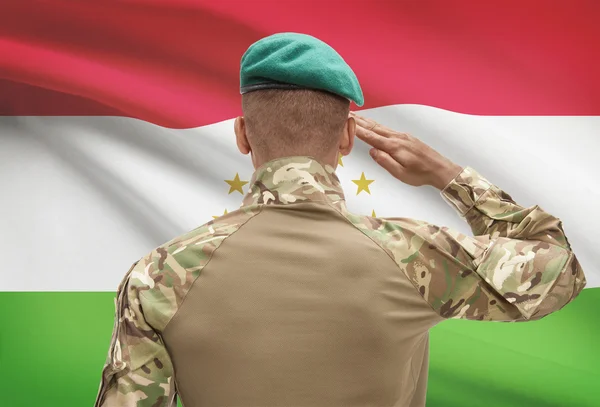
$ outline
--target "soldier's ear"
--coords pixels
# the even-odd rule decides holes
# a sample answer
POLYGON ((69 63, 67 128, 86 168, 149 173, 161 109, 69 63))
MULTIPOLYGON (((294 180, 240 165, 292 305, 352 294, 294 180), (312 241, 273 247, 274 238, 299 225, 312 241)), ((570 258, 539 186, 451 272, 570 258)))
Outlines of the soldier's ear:
POLYGON ((356 131, 356 123, 354 117, 348 117, 344 129, 342 136, 340 140, 339 149, 340 153, 345 156, 349 154, 353 148, 355 135, 356 131))
POLYGON ((251 149, 247 138, 246 127, 244 117, 240 116, 235 119, 234 124, 234 130, 236 137, 236 142, 239 150, 242 154, 246 155, 250 153, 251 149))
POLYGON ((349 117, 347 120, 346 127, 347 125, 347 130, 349 134, 352 138, 353 140, 356 133, 356 121, 354 117, 349 117))

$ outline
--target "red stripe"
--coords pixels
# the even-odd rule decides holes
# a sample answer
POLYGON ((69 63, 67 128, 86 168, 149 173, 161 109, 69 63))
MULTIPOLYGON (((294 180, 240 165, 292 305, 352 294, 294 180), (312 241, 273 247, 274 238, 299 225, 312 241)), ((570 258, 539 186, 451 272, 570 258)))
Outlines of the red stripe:
POLYGON ((593 0, 487 2, 463 1, 330 1, 268 1, 159 0, 129 1, 3 0, 0 13, 0 115, 121 115, 134 117, 171 127, 194 127, 230 118, 240 113, 238 86, 239 59, 248 45, 263 36, 283 30, 310 33, 332 44, 356 71, 365 93, 366 108, 401 103, 424 104, 464 113, 490 115, 600 115, 600 2, 593 0))

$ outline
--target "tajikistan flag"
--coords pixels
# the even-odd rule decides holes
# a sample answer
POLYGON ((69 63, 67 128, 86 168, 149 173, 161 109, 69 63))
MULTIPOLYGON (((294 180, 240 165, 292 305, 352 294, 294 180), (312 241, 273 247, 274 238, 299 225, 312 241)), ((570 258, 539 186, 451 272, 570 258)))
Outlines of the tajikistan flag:
MULTIPOLYGON (((598 249, 600 226, 600 2, 590 1, 536 2, 414 1, 290 1, 110 0, 96 1, 38 0, 0 0, 0 291, 0 406, 92 406, 112 333, 115 289, 132 263, 169 239, 239 207, 253 171, 249 158, 235 148, 232 119, 241 113, 238 76, 240 57, 251 43, 271 33, 288 31, 312 34, 333 46, 356 72, 365 93, 364 115, 395 129, 415 135, 462 166, 470 165, 524 206, 538 205, 560 219, 585 272, 588 286, 575 301, 556 314, 532 323, 485 323, 449 320, 432 330, 428 407, 496 406, 599 406, 600 393, 600 275, 598 249)), ((355 150, 341 161, 338 170, 352 212, 385 217, 412 217, 471 233, 468 227, 431 187, 416 188, 399 183, 371 160, 366 145, 358 140, 355 150)))

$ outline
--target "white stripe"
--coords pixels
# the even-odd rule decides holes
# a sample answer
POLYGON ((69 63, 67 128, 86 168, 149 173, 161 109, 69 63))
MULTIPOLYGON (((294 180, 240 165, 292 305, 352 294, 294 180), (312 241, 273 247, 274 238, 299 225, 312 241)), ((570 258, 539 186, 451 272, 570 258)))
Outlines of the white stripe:
MULTIPOLYGON (((228 195, 229 187, 224 181, 239 173, 242 180, 248 181, 253 171, 249 157, 241 155, 236 149, 231 121, 189 130, 166 129, 133 119, 109 117, 1 117, 0 122, 0 245, 1 249, 0 290, 51 291, 68 290, 114 291, 131 264, 160 244, 221 214, 239 208, 243 196, 237 192, 228 195)), ((424 106, 403 105, 368 110, 362 113, 386 125, 415 135, 459 164, 471 166, 508 193, 523 206, 538 205, 562 220, 569 239, 584 268, 590 287, 600 286, 600 278, 594 241, 600 228, 599 162, 596 156, 600 148, 600 117, 490 117, 464 115, 424 106)), ((469 233, 469 228, 440 196, 438 191, 430 187, 414 188, 395 180, 370 159, 367 146, 358 139, 355 149, 338 170, 351 211, 370 215, 373 208, 380 217, 413 217, 469 233), (351 180, 359 178, 361 173, 376 181, 370 185, 371 194, 356 195, 357 187, 351 180)))

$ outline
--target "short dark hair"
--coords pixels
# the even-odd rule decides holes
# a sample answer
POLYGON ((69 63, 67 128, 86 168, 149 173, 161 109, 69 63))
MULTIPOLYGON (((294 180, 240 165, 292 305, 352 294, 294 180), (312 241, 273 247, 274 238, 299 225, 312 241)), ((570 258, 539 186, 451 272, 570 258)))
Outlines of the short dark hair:
POLYGON ((350 105, 349 100, 337 95, 324 91, 304 89, 264 89, 242 94, 242 107, 245 119, 247 136, 253 152, 265 159, 271 159, 283 156, 294 155, 309 155, 317 157, 332 150, 338 143, 348 117, 350 105))

